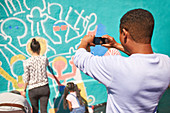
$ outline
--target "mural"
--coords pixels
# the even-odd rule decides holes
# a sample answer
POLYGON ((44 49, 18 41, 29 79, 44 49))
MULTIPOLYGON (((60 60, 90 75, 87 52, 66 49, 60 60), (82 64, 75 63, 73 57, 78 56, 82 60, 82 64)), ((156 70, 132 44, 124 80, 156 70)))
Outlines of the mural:
MULTIPOLYGON (((63 5, 55 2, 49 2, 44 0, 37 2, 25 0, 22 1, 18 0, 5 0, 0 2, 1 14, 0 23, 1 21, 0 44, 0 52, 1 56, 0 65, 0 71, 1 85, 4 85, 1 88, 1 92, 8 91, 16 89, 17 90, 22 91, 24 86, 22 77, 23 73, 23 61, 31 56, 30 44, 31 38, 36 38, 40 42, 41 48, 40 54, 48 57, 50 64, 48 68, 48 74, 50 86, 51 93, 48 106, 49 112, 58 112, 63 110, 62 105, 62 94, 64 89, 64 85, 69 81, 73 81, 78 84, 78 86, 81 90, 81 95, 88 103, 90 105, 99 103, 99 101, 96 101, 95 95, 88 94, 85 84, 89 84, 90 83, 97 87, 102 87, 102 85, 89 77, 84 78, 82 77, 83 73, 78 70, 73 63, 73 57, 82 37, 87 34, 96 34, 98 26, 96 25, 97 17, 95 13, 84 14, 85 10, 78 10, 70 6, 65 9, 64 10, 63 5)), ((106 102, 106 98, 101 97, 100 101, 106 102)), ((100 91, 105 92, 104 88, 100 91)), ((105 53, 106 49, 102 52, 105 53)))
MULTIPOLYGON (((100 2, 95 0, 91 1, 62 0, 58 1, 54 0, 1 0, 0 3, 0 83, 1 81, 0 93, 3 92, 10 91, 15 89, 21 91, 23 90, 23 81, 22 76, 24 72, 23 69, 23 61, 27 59, 31 56, 30 46, 30 42, 32 38, 36 38, 40 42, 41 48, 40 54, 45 56, 49 59, 50 65, 48 68, 48 75, 51 92, 48 107, 49 113, 68 111, 69 110, 63 110, 62 103, 62 96, 64 88, 67 82, 72 81, 78 84, 78 86, 81 90, 81 94, 83 98, 87 101, 88 105, 94 105, 105 102, 107 100, 105 87, 100 83, 90 77, 86 76, 86 75, 76 68, 73 62, 74 55, 80 43, 80 41, 84 35, 89 34, 89 35, 93 34, 97 36, 101 36, 105 34, 115 33, 116 39, 118 41, 118 27, 119 23, 117 22, 122 15, 128 10, 132 8, 136 7, 137 4, 143 4, 138 6, 141 7, 145 7, 142 5, 147 3, 146 8, 152 7, 153 13, 156 6, 157 9, 157 3, 140 2, 133 2, 133 0, 129 0, 128 2, 121 0, 119 2, 115 0, 110 0, 106 1, 102 0, 100 2), (114 8, 112 13, 106 7, 112 8, 112 4, 117 4, 116 10, 114 8), (128 4, 130 1, 131 5, 125 9, 123 3, 128 4), (103 10, 98 7, 99 5, 103 5, 103 10), (104 10, 106 12, 105 17, 102 11, 104 10), (115 11, 121 11, 122 14, 117 14, 119 13, 115 11)), ((100 46, 96 46, 91 48, 93 54, 101 56, 106 55, 120 55, 120 52, 114 49, 110 49, 108 52, 106 48, 100 46)), ((159 49, 164 45, 157 46, 159 41, 154 41, 153 45, 156 52, 161 52, 170 55, 169 46, 165 47, 165 50, 159 49)), ((169 45, 166 42, 164 46, 169 45)), ((160 28, 156 28, 157 31, 160 28)))

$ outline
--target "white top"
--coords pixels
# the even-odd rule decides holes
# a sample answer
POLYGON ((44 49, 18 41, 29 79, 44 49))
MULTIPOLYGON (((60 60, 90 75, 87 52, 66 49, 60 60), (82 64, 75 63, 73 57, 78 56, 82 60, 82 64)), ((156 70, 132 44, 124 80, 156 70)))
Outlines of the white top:
MULTIPOLYGON (((6 103, 10 103, 17 104, 24 106, 25 108, 26 113, 31 113, 31 108, 27 100, 22 95, 11 93, 7 92, 9 93, 1 93, 0 96, 0 104, 6 103)), ((0 106, 0 111, 10 111, 23 110, 21 108, 8 106, 0 106)))
POLYGON ((79 101, 76 97, 76 92, 69 92, 71 93, 67 95, 66 100, 70 101, 72 105, 72 108, 76 108, 80 107, 79 101))
POLYGON ((108 95, 106 112, 109 113, 153 113, 162 95, 168 86, 170 82, 170 59, 167 55, 159 54, 134 54, 128 57, 124 57, 119 55, 109 56, 95 56, 85 50, 86 49, 81 48, 77 50, 77 51, 74 57, 74 62, 77 67, 85 73, 90 76, 94 78, 105 85, 107 89, 108 95))
POLYGON ((35 88, 40 86, 44 86, 44 85, 48 84, 48 80, 46 68, 48 65, 48 59, 44 56, 33 56, 31 57, 25 61, 24 62, 24 72, 23 79, 25 83, 28 83, 29 87, 29 89, 35 88))

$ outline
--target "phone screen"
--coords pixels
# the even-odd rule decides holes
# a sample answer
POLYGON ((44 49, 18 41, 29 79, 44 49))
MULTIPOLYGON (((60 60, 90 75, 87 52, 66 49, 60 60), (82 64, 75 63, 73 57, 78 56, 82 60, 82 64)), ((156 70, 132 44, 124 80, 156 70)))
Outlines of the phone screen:
POLYGON ((106 44, 106 38, 96 37, 95 36, 93 42, 95 45, 99 45, 106 44))

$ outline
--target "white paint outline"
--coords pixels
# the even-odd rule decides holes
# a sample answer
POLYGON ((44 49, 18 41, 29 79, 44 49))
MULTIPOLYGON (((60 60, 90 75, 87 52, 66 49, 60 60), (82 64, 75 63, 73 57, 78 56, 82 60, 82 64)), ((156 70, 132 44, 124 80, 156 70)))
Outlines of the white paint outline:
POLYGON ((51 14, 50 8, 51 6, 55 6, 55 5, 60 7, 61 10, 59 16, 60 21, 62 19, 63 9, 62 5, 57 3, 50 3, 52 4, 48 3, 48 13, 51 14))
MULTIPOLYGON (((46 3, 45 0, 42 0, 44 8, 40 10, 45 11, 46 7, 46 3)), ((28 11, 29 10, 31 9, 27 6, 26 1, 27 0, 23 0, 24 5, 28 11)))
MULTIPOLYGON (((31 11, 30 13, 31 14, 26 16, 27 20, 31 23, 31 33, 33 37, 34 35, 34 28, 33 30, 34 26, 33 27, 34 23, 30 18, 33 18, 33 12, 34 10, 38 10, 40 14, 40 17, 46 16, 46 18, 45 19, 40 21, 41 22, 41 26, 43 24, 42 23, 47 21, 48 17, 48 15, 46 13, 42 14, 42 10, 38 7, 34 7, 31 11)), ((39 24, 35 27, 37 28, 37 34, 38 32, 40 36, 39 28, 39 24)), ((43 31, 44 31, 44 26, 42 26, 43 31)), ((36 22, 38 23, 40 22, 36 22)))
MULTIPOLYGON (((3 21, 1 25, 1 30, 2 34, 5 34, 6 35, 4 31, 3 30, 3 26, 6 21, 11 20, 17 20, 21 22, 24 26, 25 27, 25 31, 23 35, 21 36, 17 36, 17 37, 19 44, 21 47, 26 46, 26 44, 21 44, 20 39, 24 38, 26 36, 27 32, 27 27, 26 23, 22 20, 18 18, 14 17, 10 17, 12 18, 8 18, 3 21)), ((11 36, 7 36, 10 37, 11 39, 11 36)))
POLYGON ((9 16, 9 15, 6 9, 3 5, 3 4, 0 3, 0 4, 3 8, 5 11, 7 16, 9 16))

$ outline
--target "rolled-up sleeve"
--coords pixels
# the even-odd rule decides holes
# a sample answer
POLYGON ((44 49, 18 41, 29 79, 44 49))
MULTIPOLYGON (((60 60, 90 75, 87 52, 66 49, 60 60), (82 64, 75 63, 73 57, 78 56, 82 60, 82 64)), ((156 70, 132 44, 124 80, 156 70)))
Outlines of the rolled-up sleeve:
POLYGON ((47 57, 46 60, 46 67, 49 66, 49 61, 47 57))
POLYGON ((95 56, 92 54, 86 51, 85 49, 81 48, 79 49, 78 49, 74 57, 74 62, 76 66, 77 67, 86 74, 97 80, 102 83, 106 86, 108 86, 112 80, 110 79, 112 79, 111 74, 109 70, 109 68, 106 68, 109 66, 108 61, 109 63, 109 58, 108 60, 107 56, 103 57, 99 56, 95 56))
POLYGON ((24 70, 23 79, 24 83, 28 83, 30 79, 30 75, 29 66, 26 61, 24 61, 23 66, 24 66, 24 70))

